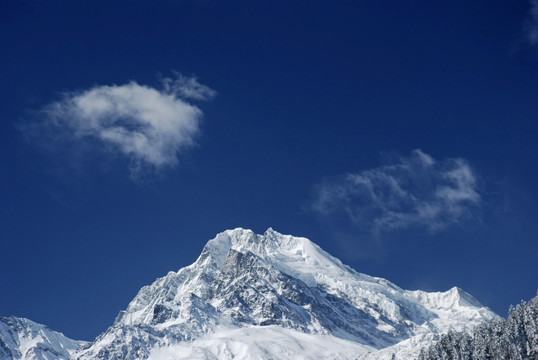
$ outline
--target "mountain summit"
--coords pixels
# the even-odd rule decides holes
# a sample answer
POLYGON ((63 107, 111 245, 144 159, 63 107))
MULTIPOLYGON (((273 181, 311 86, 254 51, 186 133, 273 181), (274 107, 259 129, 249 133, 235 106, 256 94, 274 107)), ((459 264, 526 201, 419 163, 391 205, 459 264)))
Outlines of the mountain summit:
POLYGON ((198 259, 191 265, 170 273, 141 289, 125 310, 120 312, 112 326, 89 346, 78 351, 72 358, 81 360, 92 359, 294 359, 302 358, 355 359, 360 356, 365 359, 390 359, 394 352, 403 359, 418 355, 419 348, 431 342, 434 337, 449 330, 465 330, 498 317, 470 295, 458 288, 436 293, 404 290, 384 279, 358 273, 305 238, 283 235, 269 228, 263 235, 239 228, 222 232, 207 243, 198 259))

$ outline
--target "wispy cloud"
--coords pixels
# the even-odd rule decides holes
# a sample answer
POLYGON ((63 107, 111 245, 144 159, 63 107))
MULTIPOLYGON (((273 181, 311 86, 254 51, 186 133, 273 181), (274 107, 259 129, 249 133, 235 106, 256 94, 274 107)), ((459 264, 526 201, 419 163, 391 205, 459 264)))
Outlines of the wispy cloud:
POLYGON ((175 78, 162 78, 162 90, 143 85, 133 81, 120 85, 95 86, 87 90, 65 93, 62 99, 45 107, 42 112, 45 116, 45 121, 39 124, 57 131, 48 131, 56 137, 69 137, 79 142, 85 140, 97 141, 103 149, 121 154, 129 158, 131 174, 135 178, 143 168, 158 169, 177 166, 178 162, 178 155, 186 148, 192 145, 198 132, 202 111, 187 99, 206 100, 215 96, 216 92, 210 88, 199 83, 195 77, 186 77, 178 73, 175 78))
POLYGON ((208 100, 216 96, 217 92, 206 85, 200 84, 195 76, 187 77, 177 72, 173 72, 176 78, 163 78, 162 82, 167 93, 174 94, 181 98, 197 100, 208 100))
POLYGON ((439 161, 418 149, 412 151, 408 157, 399 157, 395 160, 376 168, 345 175, 320 183, 315 189, 315 197, 311 207, 321 215, 344 214, 357 226, 377 234, 382 232, 418 226, 425 227, 429 232, 434 232, 453 224, 458 223, 472 216, 472 210, 480 204, 481 198, 477 189, 477 176, 466 160, 459 158, 451 158, 439 161))
POLYGON ((538 0, 530 0, 530 7, 529 20, 526 22, 525 26, 528 38, 531 45, 538 45, 538 0))

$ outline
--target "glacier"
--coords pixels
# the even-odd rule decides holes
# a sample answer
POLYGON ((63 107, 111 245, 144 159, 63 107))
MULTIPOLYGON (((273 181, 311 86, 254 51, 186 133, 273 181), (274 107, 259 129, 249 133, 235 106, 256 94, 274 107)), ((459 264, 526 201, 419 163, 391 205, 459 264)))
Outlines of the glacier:
POLYGON ((67 352, 62 359, 244 359, 391 359, 393 355, 398 359, 411 359, 417 356, 421 347, 427 345, 441 334, 450 330, 461 331, 469 330, 481 323, 499 317, 460 288, 455 287, 445 292, 407 291, 384 279, 359 273, 326 252, 306 238, 280 234, 270 228, 262 235, 246 229, 238 228, 220 233, 206 244, 200 256, 193 264, 158 279, 151 285, 143 287, 125 309, 119 313, 113 324, 91 344, 79 346, 77 351, 67 352))

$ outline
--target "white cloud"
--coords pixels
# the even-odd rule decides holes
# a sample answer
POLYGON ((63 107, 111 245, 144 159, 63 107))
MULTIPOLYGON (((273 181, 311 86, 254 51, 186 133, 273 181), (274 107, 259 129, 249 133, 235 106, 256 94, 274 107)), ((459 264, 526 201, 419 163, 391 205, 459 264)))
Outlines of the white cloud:
POLYGON ((462 221, 472 216, 472 210, 480 204, 481 198, 477 190, 477 178, 469 164, 464 159, 454 158, 437 161, 417 148, 407 157, 400 157, 391 163, 372 169, 339 177, 318 185, 315 190, 315 198, 311 208, 323 215, 338 213, 344 213, 358 226, 376 233, 418 226, 426 227, 429 231, 433 232, 462 221))
POLYGON ((525 24, 528 37, 529 41, 531 45, 538 45, 538 0, 530 0, 530 7, 529 21, 525 24))
POLYGON ((57 130, 56 134, 68 135, 78 141, 85 139, 97 140, 105 149, 117 152, 129 158, 131 163, 131 175, 136 176, 140 169, 149 167, 153 169, 176 166, 178 162, 178 153, 192 145, 197 134, 202 113, 198 107, 186 101, 187 98, 196 99, 207 99, 215 95, 215 91, 200 83, 194 78, 188 78, 178 74, 176 79, 163 79, 163 90, 141 85, 133 81, 123 85, 97 86, 84 91, 67 93, 61 100, 45 107, 43 112, 47 118, 46 124, 57 130))

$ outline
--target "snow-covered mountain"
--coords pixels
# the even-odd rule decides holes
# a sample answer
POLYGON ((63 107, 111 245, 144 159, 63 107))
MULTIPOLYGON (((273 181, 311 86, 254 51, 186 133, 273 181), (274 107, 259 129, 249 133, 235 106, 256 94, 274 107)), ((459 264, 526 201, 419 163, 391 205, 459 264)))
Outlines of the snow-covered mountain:
POLYGON ((24 318, 10 317, 0 317, 0 359, 48 360, 68 359, 75 351, 88 343, 85 342, 71 340, 60 333, 52 330, 45 326, 24 318))
MULTIPOLYGON (((427 341, 431 335, 445 332, 449 329, 460 330, 493 319, 496 315, 476 301, 472 296, 457 288, 441 293, 428 293, 420 291, 405 291, 386 280, 361 274, 348 267, 307 239, 280 234, 270 228, 262 236, 241 228, 221 233, 207 243, 196 263, 171 273, 142 289, 106 332, 97 338, 91 347, 77 354, 78 359, 182 358, 295 358, 315 343, 333 351, 326 356, 355 357, 369 352, 373 355, 381 349, 395 346, 403 341, 415 347, 417 342, 427 341)), ((316 357, 323 352, 316 351, 316 357)))
POLYGON ((420 347, 429 344, 435 336, 451 329, 458 331, 473 327, 484 321, 489 321, 497 316, 459 288, 437 293, 404 290, 386 280, 358 273, 335 258, 307 239, 280 234, 270 228, 262 236, 247 230, 238 228, 221 233, 207 243, 196 262, 176 272, 172 272, 141 289, 125 310, 120 312, 112 326, 90 345, 71 355, 73 359, 355 359, 390 359, 394 352, 398 358, 411 359, 417 355, 420 347))

